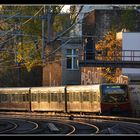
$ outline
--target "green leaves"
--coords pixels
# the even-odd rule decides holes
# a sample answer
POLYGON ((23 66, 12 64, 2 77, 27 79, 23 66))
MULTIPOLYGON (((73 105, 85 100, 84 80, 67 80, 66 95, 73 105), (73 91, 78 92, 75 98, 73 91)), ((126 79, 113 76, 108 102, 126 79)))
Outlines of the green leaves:
POLYGON ((41 65, 42 61, 41 63, 41 52, 40 48, 39 50, 36 50, 35 45, 32 43, 28 43, 30 44, 19 44, 17 48, 17 62, 25 65, 27 70, 27 71, 31 71, 32 67, 36 66, 41 65))
POLYGON ((136 17, 134 13, 134 10, 130 9, 128 10, 124 10, 121 16, 121 28, 124 28, 128 30, 133 31, 134 25, 135 25, 136 17))

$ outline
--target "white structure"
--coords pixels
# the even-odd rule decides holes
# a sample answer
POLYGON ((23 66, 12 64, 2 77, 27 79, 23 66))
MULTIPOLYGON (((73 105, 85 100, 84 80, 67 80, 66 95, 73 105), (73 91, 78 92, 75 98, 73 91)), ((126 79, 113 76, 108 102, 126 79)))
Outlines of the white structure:
MULTIPOLYGON (((122 35, 122 49, 125 50, 140 50, 140 32, 123 32, 122 35)), ((123 74, 129 76, 130 80, 132 80, 139 81, 140 83, 140 68, 123 68, 122 70, 123 74)), ((125 55, 129 56, 133 55, 136 56, 140 56, 140 51, 135 51, 134 54, 130 54, 130 52, 126 53, 125 55)), ((140 57, 135 58, 134 56, 134 61, 140 61, 140 57)), ((128 60, 132 58, 126 58, 124 59, 128 59, 128 60)))

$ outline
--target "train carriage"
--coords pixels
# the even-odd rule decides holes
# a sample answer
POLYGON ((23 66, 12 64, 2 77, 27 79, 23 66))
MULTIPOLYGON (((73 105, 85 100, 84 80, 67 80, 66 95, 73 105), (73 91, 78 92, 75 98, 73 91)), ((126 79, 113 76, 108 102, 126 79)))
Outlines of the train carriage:
POLYGON ((57 112, 64 112, 65 106, 65 96, 64 98, 65 94, 64 96, 65 91, 65 87, 32 87, 31 90, 31 104, 32 102, 31 107, 32 105, 31 110, 34 111, 40 111, 57 112))
POLYGON ((30 111, 29 93, 30 89, 31 88, 0 88, 0 110, 11 110, 18 111, 16 110, 21 111, 30 111))
POLYGON ((58 112, 72 113, 93 114, 114 115, 120 115, 125 114, 123 115, 127 116, 132 113, 131 108, 130 100, 128 92, 128 85, 124 84, 98 84, 96 85, 75 85, 71 86, 49 87, 37 87, 25 88, 27 87, 22 88, 18 87, 19 88, 0 88, 0 110, 27 111, 37 111, 58 112))
POLYGON ((67 111, 70 112, 74 112, 89 113, 87 112, 94 113, 99 113, 101 112, 100 103, 100 88, 99 90, 100 86, 98 85, 80 85, 78 86, 67 86, 67 111))
POLYGON ((130 99, 129 95, 128 86, 127 84, 102 84, 100 85, 101 93, 101 106, 102 114, 107 115, 119 115, 128 116, 132 114, 130 99))

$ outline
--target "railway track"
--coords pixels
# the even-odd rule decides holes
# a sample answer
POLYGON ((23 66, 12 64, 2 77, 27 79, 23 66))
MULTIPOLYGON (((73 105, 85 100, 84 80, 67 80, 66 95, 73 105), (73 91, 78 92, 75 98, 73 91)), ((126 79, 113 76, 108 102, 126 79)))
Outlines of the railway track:
POLYGON ((62 124, 67 125, 67 126, 73 128, 65 135, 78 135, 76 134, 80 135, 78 134, 82 135, 81 134, 85 135, 90 134, 95 134, 99 132, 99 128, 95 125, 85 122, 80 121, 76 120, 78 121, 65 120, 61 121, 63 120, 55 120, 53 121, 57 121, 62 124))
POLYGON ((113 122, 113 120, 107 121, 108 120, 103 120, 102 123, 102 125, 100 125, 101 129, 102 130, 98 133, 101 134, 107 134, 111 135, 109 134, 115 135, 113 134, 117 135, 115 134, 119 135, 117 134, 122 135, 127 135, 125 134, 133 135, 137 134, 140 135, 140 124, 138 123, 130 122, 118 121, 114 120, 113 122))
POLYGON ((8 118, 4 119, 5 118, 1 119, 0 120, 1 123, 2 121, 3 125, 2 127, 1 125, 0 134, 24 134, 28 133, 26 134, 30 133, 38 128, 38 124, 36 122, 27 120, 19 119, 14 119, 8 118))
POLYGON ((45 113, 33 113, 25 112, 27 113, 21 112, 0 112, 0 135, 5 134, 30 134, 51 135, 80 135, 101 135, 105 134, 114 135, 123 135, 127 134, 134 135, 139 135, 140 133, 140 119, 138 118, 119 117, 111 116, 104 116, 78 115, 74 115, 74 116, 73 120, 70 120, 70 116, 69 114, 63 115, 65 114, 57 115, 49 115, 45 113), (48 126, 48 123, 51 123, 59 129, 59 131, 55 132, 51 131, 48 126))

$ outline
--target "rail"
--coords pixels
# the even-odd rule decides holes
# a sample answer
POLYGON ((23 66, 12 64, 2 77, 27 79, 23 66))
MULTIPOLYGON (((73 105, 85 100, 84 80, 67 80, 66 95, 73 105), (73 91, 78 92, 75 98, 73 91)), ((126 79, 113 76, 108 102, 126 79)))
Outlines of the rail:
POLYGON ((83 67, 112 67, 129 68, 140 68, 140 50, 125 50, 109 51, 105 51, 101 50, 99 52, 99 50, 94 52, 91 50, 89 50, 85 52, 84 53, 79 55, 79 66, 81 67, 85 66, 83 67))
POLYGON ((100 120, 98 119, 111 120, 126 121, 132 122, 136 122, 140 123, 140 118, 127 117, 113 116, 106 116, 90 115, 85 115, 71 114, 59 114, 49 115, 46 113, 29 112, 4 112, 4 111, 2 112, 1 110, 0 114, 0 118, 6 118, 4 117, 9 116, 15 118, 20 118, 21 115, 21 118, 43 118, 41 119, 46 118, 44 119, 49 118, 54 118, 65 119, 65 118, 69 119, 71 115, 73 115, 74 120, 77 119, 96 119, 100 120))
POLYGON ((91 50, 87 50, 89 51, 85 51, 82 55, 79 55, 79 59, 80 61, 93 60, 97 60, 112 61, 140 61, 140 50, 125 50, 109 51, 101 50, 97 50, 94 52, 91 50))

